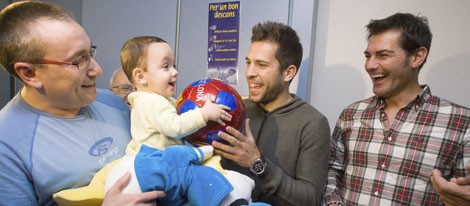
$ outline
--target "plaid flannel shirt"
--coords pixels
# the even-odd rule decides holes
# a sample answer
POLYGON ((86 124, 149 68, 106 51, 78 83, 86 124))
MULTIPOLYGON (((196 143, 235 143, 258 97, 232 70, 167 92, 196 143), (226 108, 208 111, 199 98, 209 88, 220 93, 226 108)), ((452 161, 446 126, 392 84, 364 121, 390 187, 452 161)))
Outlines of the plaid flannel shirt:
POLYGON ((384 111, 385 103, 383 99, 376 96, 352 104, 342 112, 337 122, 332 136, 329 160, 328 182, 323 202, 325 204, 337 202, 347 205, 444 205, 435 191, 430 180, 431 173, 434 168, 439 169, 446 178, 466 176, 465 164, 470 158, 470 110, 446 100, 431 95, 429 87, 424 85, 422 94, 404 108, 400 109, 389 129, 386 129, 386 115, 384 111))

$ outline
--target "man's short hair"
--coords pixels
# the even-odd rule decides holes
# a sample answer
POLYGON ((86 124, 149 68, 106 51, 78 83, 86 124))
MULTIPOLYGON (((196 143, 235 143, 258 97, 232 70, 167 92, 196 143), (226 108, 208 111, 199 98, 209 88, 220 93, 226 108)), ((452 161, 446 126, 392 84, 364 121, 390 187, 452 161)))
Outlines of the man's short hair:
POLYGON ((281 67, 281 71, 287 69, 291 65, 295 65, 299 70, 302 59, 303 51, 301 43, 299 38, 296 32, 290 27, 284 24, 276 22, 268 21, 263 23, 259 23, 252 28, 252 33, 251 42, 269 41, 270 42, 276 43, 279 47, 275 55, 276 58, 279 62, 281 67))
MULTIPOLYGON (((401 32, 399 43, 400 47, 404 49, 409 56, 411 54, 421 47, 425 47, 429 53, 431 45, 432 39, 432 35, 427 18, 423 16, 415 15, 408 13, 396 13, 392 15, 383 19, 371 20, 366 26, 368 33, 367 38, 376 35, 392 30, 396 30, 401 32)), ((427 56, 423 63, 420 68, 423 66, 427 59, 427 56)))
POLYGON ((44 58, 45 53, 46 43, 36 34, 35 30, 37 27, 35 24, 38 19, 45 18, 62 21, 74 21, 72 13, 64 8, 52 3, 31 1, 26 1, 22 2, 17 2, 9 5, 1 11, 0 16, 0 64, 7 72, 17 77, 18 76, 13 68, 13 64, 17 62, 27 62, 44 58))

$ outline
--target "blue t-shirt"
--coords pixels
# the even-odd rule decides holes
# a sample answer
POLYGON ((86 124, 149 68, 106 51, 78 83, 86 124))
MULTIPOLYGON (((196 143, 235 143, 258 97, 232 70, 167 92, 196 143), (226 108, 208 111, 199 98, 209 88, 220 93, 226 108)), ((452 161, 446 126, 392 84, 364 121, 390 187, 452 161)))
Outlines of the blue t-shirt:
POLYGON ((72 118, 61 118, 36 109, 27 104, 18 93, 0 112, 0 205, 56 205, 52 198, 52 194, 65 189, 80 187, 88 184, 98 170, 108 163, 124 155, 127 144, 130 140, 129 108, 119 97, 106 90, 98 89, 98 95, 96 100, 88 106, 82 108, 79 114, 72 118))

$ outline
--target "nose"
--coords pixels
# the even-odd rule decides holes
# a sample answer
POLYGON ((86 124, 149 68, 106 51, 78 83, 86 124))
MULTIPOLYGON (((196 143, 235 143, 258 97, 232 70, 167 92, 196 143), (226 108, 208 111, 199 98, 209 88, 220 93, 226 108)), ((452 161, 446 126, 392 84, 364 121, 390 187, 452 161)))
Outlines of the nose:
POLYGON ((93 57, 91 57, 90 62, 89 69, 88 67, 87 74, 89 76, 101 76, 103 72, 101 67, 100 66, 93 57))
POLYGON ((130 94, 126 94, 124 98, 124 100, 129 106, 130 104, 128 99, 128 95, 130 94))
POLYGON ((248 79, 256 75, 256 71, 257 71, 254 65, 252 64, 247 64, 245 72, 246 78, 248 79))
POLYGON ((173 76, 177 77, 178 73, 178 69, 177 71, 176 67, 173 67, 172 71, 173 69, 173 76))
POLYGON ((373 70, 378 68, 378 63, 374 57, 372 55, 371 57, 367 57, 365 61, 365 67, 366 71, 368 71, 373 70))

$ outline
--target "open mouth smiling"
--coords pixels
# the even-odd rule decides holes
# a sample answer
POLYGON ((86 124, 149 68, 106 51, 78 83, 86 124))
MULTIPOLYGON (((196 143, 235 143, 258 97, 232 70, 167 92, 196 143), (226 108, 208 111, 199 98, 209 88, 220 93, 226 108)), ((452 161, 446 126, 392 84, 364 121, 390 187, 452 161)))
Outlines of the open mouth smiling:
POLYGON ((382 79, 388 76, 389 75, 383 74, 373 74, 375 75, 370 75, 371 78, 375 81, 381 80, 382 79))

